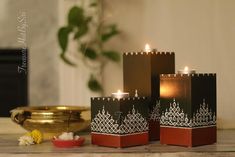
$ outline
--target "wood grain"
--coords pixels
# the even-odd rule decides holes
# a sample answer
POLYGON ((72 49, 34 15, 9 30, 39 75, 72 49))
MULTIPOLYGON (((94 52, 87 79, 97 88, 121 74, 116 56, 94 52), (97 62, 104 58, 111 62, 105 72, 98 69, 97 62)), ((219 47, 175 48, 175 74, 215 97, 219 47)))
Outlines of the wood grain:
POLYGON ((81 136, 84 136, 86 139, 84 146, 80 147, 72 148, 57 148, 52 145, 51 141, 44 141, 42 144, 29 146, 18 146, 18 142, 17 140, 19 136, 23 135, 23 130, 20 129, 17 135, 17 127, 12 127, 13 131, 12 132, 8 132, 10 128, 7 128, 5 132, 4 131, 5 128, 9 126, 5 125, 0 125, 0 157, 13 156, 17 155, 17 157, 28 157, 26 156, 35 157, 40 156, 47 157, 52 155, 70 157, 104 157, 132 157, 130 156, 139 157, 168 157, 178 156, 182 157, 191 156, 215 156, 213 157, 220 156, 226 157, 235 156, 235 130, 217 130, 217 143, 212 145, 200 146, 191 148, 176 146, 161 145, 158 141, 154 142, 150 142, 150 144, 142 146, 131 147, 127 148, 111 148, 91 145, 90 135, 87 133, 81 133, 81 136))

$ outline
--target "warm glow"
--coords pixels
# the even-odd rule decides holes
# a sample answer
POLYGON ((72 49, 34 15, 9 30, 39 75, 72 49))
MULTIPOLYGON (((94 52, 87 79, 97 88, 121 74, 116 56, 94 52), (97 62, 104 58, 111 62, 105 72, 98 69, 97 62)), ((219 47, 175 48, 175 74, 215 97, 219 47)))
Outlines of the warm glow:
POLYGON ((193 69, 189 69, 188 65, 187 67, 186 65, 183 70, 179 70, 178 73, 181 74, 195 74, 196 72, 197 71, 193 69))
POLYGON ((172 85, 162 84, 160 87, 160 95, 162 98, 166 98, 173 97, 176 93, 177 89, 172 85))
POLYGON ((117 92, 116 93, 112 93, 112 97, 120 99, 121 98, 129 97, 129 93, 122 92, 121 90, 117 90, 117 92))
POLYGON ((148 52, 146 53, 151 52, 151 48, 150 48, 149 44, 145 44, 145 52, 148 52))
POLYGON ((49 112, 44 112, 39 114, 46 115, 53 115, 55 113, 49 112))
POLYGON ((188 73, 189 69, 188 66, 185 66, 184 68, 184 72, 187 73, 188 73))
POLYGON ((57 108, 57 109, 62 110, 66 110, 68 108, 64 106, 60 106, 58 107, 57 108))

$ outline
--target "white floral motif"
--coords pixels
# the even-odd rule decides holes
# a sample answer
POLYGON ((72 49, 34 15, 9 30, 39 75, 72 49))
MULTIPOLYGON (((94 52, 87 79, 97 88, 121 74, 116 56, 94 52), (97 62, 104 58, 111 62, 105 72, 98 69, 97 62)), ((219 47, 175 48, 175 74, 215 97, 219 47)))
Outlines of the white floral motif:
POLYGON ((189 120, 187 114, 184 113, 183 110, 180 109, 179 105, 180 104, 175 102, 175 100, 174 98, 172 105, 170 102, 170 107, 168 112, 167 108, 165 112, 162 112, 161 118, 160 120, 160 124, 163 125, 175 126, 190 127, 191 125, 191 120, 189 120))
POLYGON ((187 114, 185 114, 183 110, 179 107, 179 103, 176 103, 174 99, 172 105, 170 102, 169 112, 166 108, 165 112, 163 111, 161 116, 160 123, 162 125, 172 126, 185 127, 198 127, 203 126, 216 125, 216 118, 215 111, 213 114, 210 108, 209 110, 208 104, 207 106, 204 99, 203 101, 203 104, 199 106, 201 107, 196 111, 196 114, 193 114, 193 118, 191 120, 191 118, 189 119, 187 114))
POLYGON ((105 111, 104 106, 101 113, 99 110, 98 113, 92 121, 91 124, 91 131, 95 132, 99 132, 113 134, 126 134, 130 133, 143 132, 148 130, 148 124, 146 120, 139 112, 135 110, 134 105, 132 109, 132 110, 125 116, 123 122, 122 120, 121 125, 118 124, 109 113, 105 111))
POLYGON ((160 119, 160 101, 156 101, 156 104, 150 114, 150 118, 148 119, 155 121, 159 121, 160 119))
POLYGON ((203 100, 203 104, 200 104, 200 108, 195 112, 197 113, 193 115, 192 124, 192 126, 198 127, 196 126, 201 126, 216 125, 216 116, 215 111, 213 114, 210 108, 209 110, 208 104, 205 103, 205 100, 203 100))
POLYGON ((108 112, 105 112, 104 105, 101 113, 99 110, 98 113, 95 117, 91 123, 91 129, 92 131, 101 132, 110 133, 110 134, 118 132, 117 131, 119 126, 118 124, 108 112))
POLYGON ((145 118, 143 118, 143 117, 139 112, 135 111, 134 105, 131 114, 130 111, 124 119, 118 131, 118 132, 122 134, 123 133, 131 133, 147 131, 148 129, 148 124, 145 118))

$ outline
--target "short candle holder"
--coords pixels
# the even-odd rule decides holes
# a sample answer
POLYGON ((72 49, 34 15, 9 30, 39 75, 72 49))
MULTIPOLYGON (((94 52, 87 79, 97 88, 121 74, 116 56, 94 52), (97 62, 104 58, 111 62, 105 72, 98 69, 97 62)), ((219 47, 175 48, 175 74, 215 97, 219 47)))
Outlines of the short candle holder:
POLYGON ((161 75, 160 80, 160 87, 161 85, 160 94, 161 109, 160 130, 160 143, 165 144, 185 146, 189 146, 189 147, 201 145, 212 144, 216 142, 216 74, 201 74, 193 73, 191 74, 166 74, 161 75))
POLYGON ((140 145, 148 144, 148 120, 147 122, 148 116, 148 107, 146 107, 150 101, 145 97, 126 97, 122 98, 106 97, 95 97, 91 99, 91 140, 92 144, 97 145, 111 147, 126 147, 140 145))

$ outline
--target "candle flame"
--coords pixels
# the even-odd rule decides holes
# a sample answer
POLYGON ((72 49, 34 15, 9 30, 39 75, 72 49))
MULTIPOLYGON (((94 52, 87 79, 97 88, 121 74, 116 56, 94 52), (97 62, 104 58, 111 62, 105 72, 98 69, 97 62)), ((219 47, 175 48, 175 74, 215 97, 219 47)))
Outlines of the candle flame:
POLYGON ((112 97, 115 98, 119 99, 129 97, 129 93, 125 92, 120 91, 122 90, 117 90, 117 92, 116 93, 112 93, 112 97))
POLYGON ((184 68, 184 72, 188 72, 189 70, 188 66, 185 66, 184 68))
POLYGON ((179 70, 178 73, 181 74, 195 74, 196 72, 196 70, 192 69, 191 69, 187 66, 185 66, 183 70, 179 70))
POLYGON ((150 48, 149 44, 145 44, 145 52, 148 52, 146 53, 151 52, 151 48, 150 48))
POLYGON ((121 90, 117 90, 117 93, 120 94, 123 92, 121 90))

